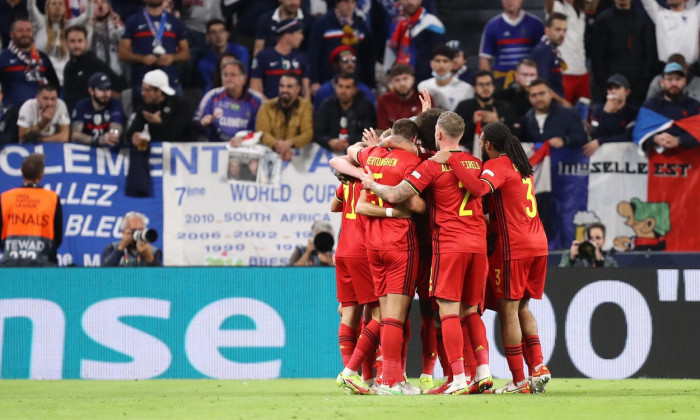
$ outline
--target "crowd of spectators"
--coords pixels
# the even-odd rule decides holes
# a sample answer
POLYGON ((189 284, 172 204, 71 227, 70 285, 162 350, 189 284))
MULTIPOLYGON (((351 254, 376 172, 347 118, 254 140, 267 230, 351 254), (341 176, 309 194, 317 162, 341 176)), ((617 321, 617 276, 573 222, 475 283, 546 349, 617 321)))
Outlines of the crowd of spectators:
MULTIPOLYGON (((482 124, 500 120, 525 142, 548 142, 554 147, 582 147, 589 156, 605 142, 630 141, 637 110, 643 105, 671 118, 699 113, 700 79, 696 78, 700 9, 693 0, 613 0, 544 0, 544 20, 522 9, 523 0, 502 0, 503 11, 484 25, 477 68, 470 67, 461 41, 448 39, 434 0, 371 1, 367 0, 269 0, 250 2, 140 0, 21 0, 0 4, 0 142, 75 142, 100 147, 137 146, 145 129, 153 141, 207 141, 240 144, 239 131, 262 131, 262 141, 289 161, 296 150, 312 142, 339 154, 361 138, 364 127, 388 128, 398 119, 416 116, 422 107, 418 92, 427 90, 435 107, 456 111, 468 124, 462 146, 470 150, 482 124)), ((653 142, 689 148, 698 144, 683 133, 666 133, 653 142)))

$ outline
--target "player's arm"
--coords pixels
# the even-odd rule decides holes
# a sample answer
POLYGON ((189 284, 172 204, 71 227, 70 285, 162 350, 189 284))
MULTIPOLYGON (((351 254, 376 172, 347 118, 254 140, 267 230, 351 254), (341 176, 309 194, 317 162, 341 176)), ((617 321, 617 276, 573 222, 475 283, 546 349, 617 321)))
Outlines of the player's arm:
POLYGON ((369 202, 366 196, 366 190, 362 190, 355 207, 355 213, 366 216, 384 218, 409 218, 411 213, 405 206, 399 206, 392 208, 385 208, 369 202))
POLYGON ((345 186, 342 184, 336 189, 335 199, 331 201, 330 210, 332 212, 342 212, 343 206, 344 194, 344 190, 345 186))
POLYGON ((329 164, 332 168, 341 173, 359 179, 363 173, 361 169, 357 167, 348 155, 331 158, 329 164))
POLYGON ((411 213, 424 214, 427 209, 427 205, 425 201, 419 195, 415 195, 405 202, 405 206, 411 213))
POLYGON ((419 155, 418 149, 416 145, 410 141, 402 138, 395 138, 391 136, 384 139, 380 142, 378 146, 389 149, 399 149, 404 150, 416 155, 419 155))
POLYGON ((474 170, 470 170, 463 166, 456 155, 452 154, 447 161, 454 174, 462 184, 466 190, 470 192, 473 197, 480 197, 494 191, 492 185, 483 179, 479 179, 474 170))
POLYGON ((359 152, 365 147, 366 147, 366 144, 362 142, 359 142, 349 146, 347 150, 347 156, 354 162, 355 162, 359 163, 358 156, 359 152))
POLYGON ((383 185, 376 182, 373 174, 367 166, 366 168, 367 173, 363 174, 361 178, 364 187, 370 189, 378 196, 389 203, 396 204, 404 202, 419 193, 405 180, 394 186, 383 185))

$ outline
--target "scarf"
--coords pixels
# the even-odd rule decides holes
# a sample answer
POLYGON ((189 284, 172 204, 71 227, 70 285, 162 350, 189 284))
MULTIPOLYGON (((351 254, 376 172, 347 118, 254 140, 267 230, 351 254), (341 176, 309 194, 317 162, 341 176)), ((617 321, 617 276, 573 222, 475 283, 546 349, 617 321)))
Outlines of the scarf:
POLYGON ((32 43, 29 54, 19 49, 11 39, 8 49, 27 65, 25 71, 27 81, 36 81, 41 85, 48 84, 48 81, 41 72, 41 58, 38 51, 32 43))
POLYGON ((418 22, 424 11, 425 10, 421 7, 412 15, 410 17, 400 16, 396 27, 391 37, 389 47, 396 52, 396 63, 411 65, 411 40, 410 31, 418 22))

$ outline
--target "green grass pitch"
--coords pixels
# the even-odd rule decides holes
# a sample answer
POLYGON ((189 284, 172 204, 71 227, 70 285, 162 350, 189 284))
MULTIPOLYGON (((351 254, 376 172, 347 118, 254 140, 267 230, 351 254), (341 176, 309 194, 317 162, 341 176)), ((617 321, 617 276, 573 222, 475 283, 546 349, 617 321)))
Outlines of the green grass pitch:
MULTIPOLYGON (((636 379, 612 381, 554 378, 545 394, 527 395, 417 396, 394 397, 376 396, 347 396, 337 387, 333 379, 246 381, 195 380, 105 381, 34 381, 0 380, 0 419, 244 419, 426 419, 532 419, 700 419, 700 380, 676 380, 636 379)), ((496 386, 502 386, 505 381, 496 381, 496 386)))

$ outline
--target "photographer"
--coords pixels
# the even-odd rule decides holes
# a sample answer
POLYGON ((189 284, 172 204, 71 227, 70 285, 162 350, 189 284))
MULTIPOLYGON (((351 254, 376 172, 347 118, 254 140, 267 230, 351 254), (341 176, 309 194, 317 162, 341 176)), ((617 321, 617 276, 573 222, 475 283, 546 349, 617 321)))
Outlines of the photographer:
POLYGON ((333 255, 334 238, 332 225, 328 222, 319 220, 313 223, 312 228, 312 237, 308 242, 307 246, 297 245, 294 250, 290 258, 289 266, 334 266, 333 255))
POLYGON ((162 266, 162 251, 149 243, 157 239, 157 231, 147 228, 148 219, 144 214, 132 211, 127 213, 122 220, 122 241, 110 243, 105 249, 102 258, 102 267, 148 266, 162 266), (138 232, 135 236, 134 232, 138 232))
POLYGON ((608 252, 601 250, 605 243, 605 235, 606 227, 601 223, 592 223, 586 227, 584 234, 586 241, 573 241, 570 249, 563 254, 560 262, 559 267, 618 267, 617 262, 610 256, 608 252))

